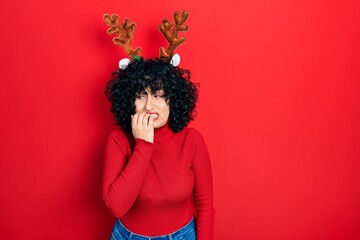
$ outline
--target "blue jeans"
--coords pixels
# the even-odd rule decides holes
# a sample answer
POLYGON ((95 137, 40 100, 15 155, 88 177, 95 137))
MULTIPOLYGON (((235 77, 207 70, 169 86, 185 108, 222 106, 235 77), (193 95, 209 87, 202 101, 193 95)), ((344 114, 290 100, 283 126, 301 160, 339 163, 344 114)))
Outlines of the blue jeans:
POLYGON ((127 229, 123 225, 119 219, 118 218, 112 232, 111 240, 196 240, 196 235, 194 219, 191 220, 187 225, 176 231, 170 234, 166 235, 149 237, 150 236, 145 236, 134 233, 127 229))

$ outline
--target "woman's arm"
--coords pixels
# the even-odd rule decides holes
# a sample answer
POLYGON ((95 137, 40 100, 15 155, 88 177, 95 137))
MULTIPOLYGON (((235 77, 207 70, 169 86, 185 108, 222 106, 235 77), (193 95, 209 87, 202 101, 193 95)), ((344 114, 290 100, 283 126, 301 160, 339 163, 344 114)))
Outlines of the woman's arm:
POLYGON ((207 148, 203 138, 200 133, 196 132, 195 137, 196 145, 194 155, 193 165, 193 169, 195 177, 194 194, 194 199, 196 210, 196 222, 197 240, 212 240, 213 238, 214 219, 213 196, 213 186, 211 166, 210 160, 207 148))
POLYGON ((154 148, 153 144, 142 139, 136 138, 135 141, 136 144, 132 153, 129 159, 125 159, 131 154, 126 154, 125 150, 121 149, 127 144, 127 139, 123 133, 119 134, 114 131, 108 138, 105 154, 105 160, 103 182, 103 198, 109 208, 116 217, 120 218, 130 209, 137 197, 141 187, 154 148))
POLYGON ((135 139, 135 146, 133 152, 128 148, 127 153, 124 146, 130 146, 124 133, 115 131, 109 136, 105 154, 105 161, 103 187, 103 197, 107 205, 117 218, 121 218, 130 208, 138 196, 154 148, 153 141, 154 137, 153 118, 148 114, 144 112, 134 114, 131 121, 132 129, 132 133, 135 139), (127 159, 130 154, 131 158, 127 159))

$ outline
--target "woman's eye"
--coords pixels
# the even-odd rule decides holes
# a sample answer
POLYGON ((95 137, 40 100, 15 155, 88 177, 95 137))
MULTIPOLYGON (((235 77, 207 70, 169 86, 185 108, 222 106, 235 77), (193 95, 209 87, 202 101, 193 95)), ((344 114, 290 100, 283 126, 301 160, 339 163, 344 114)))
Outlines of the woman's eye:
POLYGON ((136 98, 137 99, 143 99, 145 97, 141 95, 137 95, 136 98))

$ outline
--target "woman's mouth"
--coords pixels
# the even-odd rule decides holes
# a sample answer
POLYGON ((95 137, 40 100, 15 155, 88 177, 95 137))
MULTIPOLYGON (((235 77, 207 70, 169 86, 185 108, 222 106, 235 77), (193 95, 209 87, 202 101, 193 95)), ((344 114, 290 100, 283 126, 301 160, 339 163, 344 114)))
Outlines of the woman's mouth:
POLYGON ((153 116, 153 119, 154 121, 158 119, 159 118, 159 114, 157 113, 149 113, 152 118, 153 116))

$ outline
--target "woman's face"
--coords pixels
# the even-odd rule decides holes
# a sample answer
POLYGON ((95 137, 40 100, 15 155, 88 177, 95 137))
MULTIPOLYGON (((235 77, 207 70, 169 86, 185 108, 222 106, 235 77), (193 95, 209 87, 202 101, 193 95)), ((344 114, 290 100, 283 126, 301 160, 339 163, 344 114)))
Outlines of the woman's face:
POLYGON ((165 98, 165 94, 164 90, 159 90, 154 93, 151 93, 151 89, 150 88, 146 88, 144 92, 137 94, 135 98, 135 113, 140 113, 145 112, 152 115, 154 118, 154 124, 153 124, 155 129, 164 126, 168 120, 170 111, 169 103, 167 102, 165 98))

